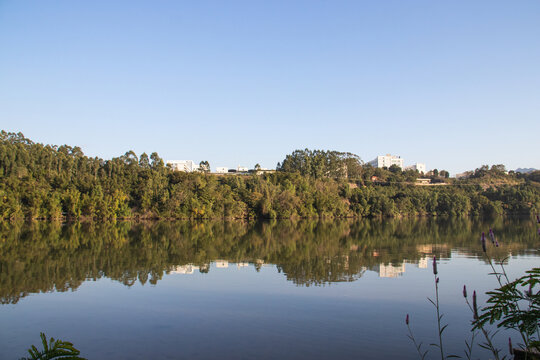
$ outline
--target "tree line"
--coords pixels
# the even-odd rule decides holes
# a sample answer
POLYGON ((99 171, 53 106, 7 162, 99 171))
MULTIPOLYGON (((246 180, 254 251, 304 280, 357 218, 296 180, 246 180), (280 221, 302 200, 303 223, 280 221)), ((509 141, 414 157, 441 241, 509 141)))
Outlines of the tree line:
POLYGON ((216 176, 206 172, 190 173, 174 171, 167 167, 157 153, 136 155, 132 150, 109 160, 85 156, 79 147, 45 145, 31 141, 22 134, 2 131, 0 137, 0 219, 52 219, 181 218, 197 219, 214 218, 238 218, 251 219, 274 218, 353 217, 380 217, 458 215, 532 214, 540 210, 540 176, 536 173, 525 175, 500 173, 499 168, 475 171, 469 179, 457 181, 433 174, 434 179, 447 182, 452 186, 426 187, 415 186, 414 181, 421 175, 414 171, 403 171, 399 168, 381 169, 365 165, 357 155, 332 151, 310 150, 298 150, 289 155, 279 164, 275 173, 254 174, 243 176, 216 176))

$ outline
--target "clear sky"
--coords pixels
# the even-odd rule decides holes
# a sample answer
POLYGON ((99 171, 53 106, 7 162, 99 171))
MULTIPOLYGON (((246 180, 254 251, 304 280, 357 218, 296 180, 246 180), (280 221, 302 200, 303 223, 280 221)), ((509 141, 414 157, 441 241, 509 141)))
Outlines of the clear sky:
POLYGON ((413 0, 377 1, 257 0, 235 1, 44 1, 0 0, 0 129, 22 132, 36 142, 81 146, 86 155, 112 158, 133 149, 137 154, 156 151, 165 159, 208 160, 212 167, 260 164, 271 169, 287 154, 300 148, 325 149, 354 152, 367 161, 386 153, 403 156, 406 165, 424 161, 428 168, 448 169, 452 174, 487 164, 503 163, 510 169, 540 166, 540 0, 502 1, 417 1, 413 0))

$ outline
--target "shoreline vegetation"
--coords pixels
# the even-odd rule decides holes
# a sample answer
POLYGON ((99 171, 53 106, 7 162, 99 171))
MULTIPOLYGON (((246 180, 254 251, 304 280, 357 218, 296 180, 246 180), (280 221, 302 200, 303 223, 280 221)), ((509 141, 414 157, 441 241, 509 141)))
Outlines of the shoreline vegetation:
POLYGON ((366 165, 356 154, 318 150, 296 150, 277 165, 276 172, 259 174, 218 176, 208 172, 186 173, 173 170, 166 166, 157 153, 136 155, 132 150, 110 160, 85 156, 79 147, 42 145, 25 138, 23 134, 0 131, 0 218, 4 220, 15 219, 71 220, 160 219, 249 219, 347 218, 454 216, 532 215, 540 211, 540 171, 525 174, 506 172, 503 165, 483 166, 471 172, 463 179, 449 178, 447 170, 435 171, 430 175, 431 182, 449 186, 416 186, 415 181, 421 174, 412 170, 403 171, 398 167, 383 169, 366 165))

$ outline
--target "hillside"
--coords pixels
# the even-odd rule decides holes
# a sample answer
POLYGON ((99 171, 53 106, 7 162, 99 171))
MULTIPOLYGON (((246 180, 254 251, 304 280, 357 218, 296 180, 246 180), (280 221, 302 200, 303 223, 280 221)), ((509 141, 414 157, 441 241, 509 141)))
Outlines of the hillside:
POLYGON ((453 186, 419 187, 412 185, 418 174, 394 169, 386 170, 363 165, 358 156, 328 151, 303 151, 289 155, 275 173, 243 176, 216 176, 205 173, 184 173, 168 169, 157 153, 137 155, 131 151, 110 160, 87 157, 79 147, 45 145, 33 142, 22 135, 1 131, 0 139, 0 218, 5 219, 48 219, 189 218, 193 219, 216 218, 362 217, 401 216, 528 214, 538 212, 540 208, 540 190, 538 173, 504 175, 506 180, 493 186, 483 186, 490 172, 462 181, 448 182, 453 186), (372 182, 373 175, 382 181, 372 182), (298 162, 292 162, 293 155, 298 162))

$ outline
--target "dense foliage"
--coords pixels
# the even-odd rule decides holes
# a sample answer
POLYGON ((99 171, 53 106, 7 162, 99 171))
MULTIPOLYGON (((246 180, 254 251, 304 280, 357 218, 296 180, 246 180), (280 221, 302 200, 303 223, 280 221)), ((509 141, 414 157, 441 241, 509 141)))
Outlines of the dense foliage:
POLYGON ((286 158, 275 173, 244 175, 216 175, 205 172, 189 173, 174 171, 167 167, 157 153, 137 155, 132 151, 109 161, 85 156, 79 147, 45 145, 33 142, 22 135, 1 131, 0 139, 0 219, 28 218, 37 219, 78 218, 82 217, 106 219, 120 218, 259 218, 326 217, 357 217, 439 215, 469 215, 519 213, 529 214, 540 209, 540 177, 533 173, 526 179, 515 174, 507 175, 512 181, 483 184, 480 176, 466 180, 448 183, 444 186, 415 186, 414 181, 420 175, 413 171, 402 171, 398 168, 380 169, 364 165, 356 155, 329 151, 296 151, 286 158))
POLYGON ((350 153, 345 153, 334 151, 311 150, 307 149, 303 150, 295 150, 293 153, 286 156, 282 163, 278 163, 277 170, 285 172, 299 172, 301 175, 316 178, 350 178, 359 177, 362 172, 362 161, 357 155, 350 153))

